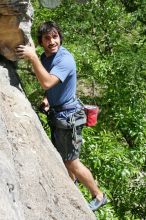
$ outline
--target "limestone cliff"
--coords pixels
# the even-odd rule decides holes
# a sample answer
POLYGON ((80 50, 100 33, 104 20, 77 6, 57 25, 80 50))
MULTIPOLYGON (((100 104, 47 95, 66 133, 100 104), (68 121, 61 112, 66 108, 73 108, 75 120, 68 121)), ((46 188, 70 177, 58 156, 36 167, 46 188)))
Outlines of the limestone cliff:
POLYGON ((36 114, 33 110, 22 89, 15 70, 14 61, 18 59, 15 55, 15 47, 19 44, 24 44, 28 43, 30 39, 30 35, 32 8, 29 1, 1 0, 0 5, 0 54, 4 55, 0 57, 0 220, 85 220, 95 220, 95 217, 88 207, 87 203, 80 192, 71 180, 64 165, 60 156, 48 138, 36 114))
MULTIPOLYGON (((39 0, 40 5, 42 5, 44 7, 50 8, 54 8, 60 5, 61 4, 61 0, 39 0)), ((79 3, 85 3, 89 0, 75 0, 79 3)))
POLYGON ((22 90, 14 68, 12 63, 0 57, 0 139, 0 216, 0 220, 82 220, 95 220, 95 216, 89 209, 87 203, 78 189, 74 184, 70 178, 60 156, 48 138, 36 114, 33 110, 30 104, 22 90))
POLYGON ((17 58, 15 54, 15 48, 20 44, 28 44, 31 39, 30 35, 31 27, 31 22, 33 13, 33 9, 29 1, 30 0, 18 0, 20 1, 14 0, 1 0, 0 5, 0 53, 8 59, 13 61, 17 60, 17 58))

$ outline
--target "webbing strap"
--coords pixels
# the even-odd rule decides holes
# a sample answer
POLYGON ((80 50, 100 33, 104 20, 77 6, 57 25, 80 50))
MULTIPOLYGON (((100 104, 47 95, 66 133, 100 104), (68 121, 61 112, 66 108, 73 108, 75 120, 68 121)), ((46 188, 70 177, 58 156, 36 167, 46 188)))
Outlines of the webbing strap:
POLYGON ((74 126, 72 127, 73 129, 72 137, 74 141, 74 143, 75 148, 78 148, 77 141, 77 134, 76 125, 76 121, 74 115, 72 114, 70 118, 70 123, 74 126))

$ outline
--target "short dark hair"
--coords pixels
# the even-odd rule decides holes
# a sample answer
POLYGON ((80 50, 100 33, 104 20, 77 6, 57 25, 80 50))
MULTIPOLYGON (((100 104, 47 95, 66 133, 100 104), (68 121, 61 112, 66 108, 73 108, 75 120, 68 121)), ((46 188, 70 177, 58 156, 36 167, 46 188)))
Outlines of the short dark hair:
POLYGON ((39 26, 37 36, 38 42, 41 46, 42 40, 42 35, 46 33, 48 33, 54 30, 52 29, 55 29, 58 33, 60 37, 60 42, 62 45, 62 40, 63 38, 60 27, 53 21, 48 21, 43 23, 39 26))

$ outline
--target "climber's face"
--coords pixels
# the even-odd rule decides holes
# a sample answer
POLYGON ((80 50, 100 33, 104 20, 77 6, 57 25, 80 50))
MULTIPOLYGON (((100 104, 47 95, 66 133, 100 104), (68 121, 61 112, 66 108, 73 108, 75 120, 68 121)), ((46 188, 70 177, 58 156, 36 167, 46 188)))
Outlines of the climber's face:
POLYGON ((53 30, 50 32, 44 33, 42 36, 42 40, 41 44, 43 47, 45 51, 46 56, 48 56, 48 57, 52 55, 57 52, 61 44, 60 39, 60 37, 58 33, 55 29, 51 29, 53 30))

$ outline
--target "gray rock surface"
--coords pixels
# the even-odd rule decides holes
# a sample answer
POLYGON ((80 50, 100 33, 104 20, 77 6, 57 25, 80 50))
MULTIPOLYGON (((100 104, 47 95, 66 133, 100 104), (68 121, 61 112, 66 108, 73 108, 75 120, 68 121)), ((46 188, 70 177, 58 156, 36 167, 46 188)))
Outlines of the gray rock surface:
POLYGON ((23 92, 20 85, 12 62, 6 60, 0 57, 0 139, 0 216, 0 220, 80 220, 94 220, 96 219, 94 215, 89 209, 87 203, 78 189, 69 177, 65 167, 60 156, 48 138, 37 116, 23 92))
POLYGON ((62 0, 39 0, 40 5, 42 5, 44 7, 50 8, 54 8, 60 5, 61 1, 62 0))
POLYGON ((26 44, 30 43, 31 39, 30 33, 31 31, 31 26, 33 13, 33 9, 31 5, 29 0, 18 0, 20 1, 14 0, 1 0, 0 3, 0 53, 8 59, 14 61, 18 60, 15 54, 15 48, 20 44, 26 44))
MULTIPOLYGON (((61 0, 39 0, 40 5, 42 5, 44 7, 50 8, 54 8, 60 5, 61 4, 61 0)), ((79 3, 85 3, 89 0, 75 0, 79 3)))

